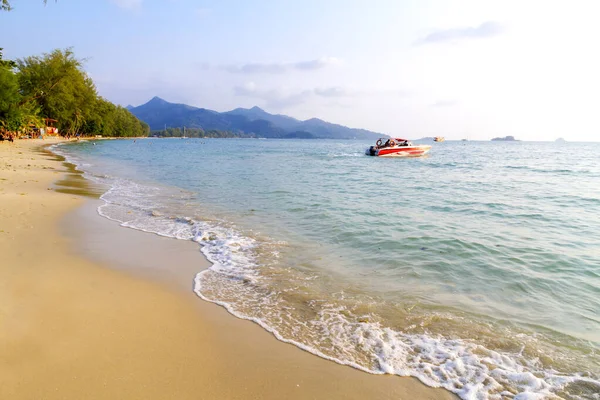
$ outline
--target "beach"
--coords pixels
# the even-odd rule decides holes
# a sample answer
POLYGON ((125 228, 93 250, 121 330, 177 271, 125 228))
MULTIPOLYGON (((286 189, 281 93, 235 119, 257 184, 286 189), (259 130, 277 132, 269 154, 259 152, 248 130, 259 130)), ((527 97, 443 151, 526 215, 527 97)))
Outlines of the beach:
POLYGON ((414 378, 370 374, 322 359, 276 339, 256 324, 233 317, 220 307, 200 300, 192 291, 194 274, 201 263, 208 266, 196 244, 127 229, 95 215, 97 188, 88 188, 78 175, 58 158, 39 150, 50 140, 21 141, 0 144, 0 399, 373 399, 450 399, 456 397, 445 390, 429 388, 414 378))

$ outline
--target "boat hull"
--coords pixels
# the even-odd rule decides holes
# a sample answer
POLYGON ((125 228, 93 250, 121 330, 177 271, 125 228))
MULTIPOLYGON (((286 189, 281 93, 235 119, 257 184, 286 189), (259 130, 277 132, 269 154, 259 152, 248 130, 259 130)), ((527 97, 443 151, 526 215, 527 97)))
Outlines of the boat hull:
POLYGON ((371 156, 384 157, 418 157, 426 155, 430 150, 432 146, 426 145, 421 145, 417 146, 401 146, 380 148, 378 149, 374 147, 367 149, 366 154, 371 156))

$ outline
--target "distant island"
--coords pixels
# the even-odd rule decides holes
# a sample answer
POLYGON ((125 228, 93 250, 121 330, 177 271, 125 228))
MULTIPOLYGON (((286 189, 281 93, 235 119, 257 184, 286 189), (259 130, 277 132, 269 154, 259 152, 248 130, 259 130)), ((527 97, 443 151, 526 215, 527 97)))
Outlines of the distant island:
POLYGON ((560 143, 566 142, 567 141, 563 138, 559 138, 554 141, 560 143))
POLYGON ((506 136, 504 137, 497 137, 490 140, 493 141, 520 141, 514 138, 516 137, 512 136, 506 136))
POLYGON ((314 118, 302 121, 285 115, 271 114, 256 106, 249 109, 239 108, 226 112, 219 112, 207 109, 181 104, 170 103, 158 97, 154 97, 151 101, 137 107, 128 106, 127 110, 150 126, 151 136, 166 137, 183 137, 183 128, 186 128, 186 137, 242 137, 292 139, 362 139, 375 140, 379 138, 387 138, 389 135, 362 129, 351 128, 314 118))

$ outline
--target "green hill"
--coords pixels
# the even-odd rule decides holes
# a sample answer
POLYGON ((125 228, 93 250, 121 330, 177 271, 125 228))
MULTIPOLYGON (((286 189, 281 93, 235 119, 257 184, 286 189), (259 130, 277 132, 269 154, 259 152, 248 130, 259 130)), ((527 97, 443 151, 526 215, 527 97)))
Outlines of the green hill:
POLYGON ((128 106, 129 111, 141 120, 147 123, 153 131, 164 129, 166 127, 184 127, 202 129, 206 131, 211 130, 227 131, 236 134, 270 138, 287 138, 294 137, 340 139, 376 139, 387 135, 362 129, 354 129, 320 120, 315 118, 305 121, 301 121, 291 117, 283 115, 271 114, 258 107, 248 109, 240 108, 227 112, 221 113, 215 111, 182 104, 170 103, 158 97, 155 97, 147 103, 137 107, 128 106))

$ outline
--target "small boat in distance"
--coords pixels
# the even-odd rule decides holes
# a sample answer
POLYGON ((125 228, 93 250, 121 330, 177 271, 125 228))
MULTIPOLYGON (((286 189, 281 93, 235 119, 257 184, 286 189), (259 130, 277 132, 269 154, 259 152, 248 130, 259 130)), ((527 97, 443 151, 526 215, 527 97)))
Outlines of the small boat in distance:
POLYGON ((409 140, 400 138, 391 138, 384 142, 385 139, 378 139, 375 146, 372 146, 366 150, 365 154, 370 156, 387 157, 419 157, 425 155, 431 149, 431 145, 413 145, 409 140))
POLYGON ((440 136, 436 136, 435 138, 434 136, 434 141, 437 142, 441 142, 445 141, 445 138, 440 136))

